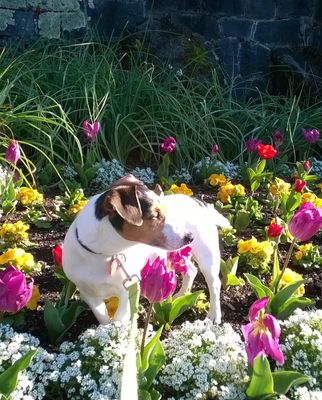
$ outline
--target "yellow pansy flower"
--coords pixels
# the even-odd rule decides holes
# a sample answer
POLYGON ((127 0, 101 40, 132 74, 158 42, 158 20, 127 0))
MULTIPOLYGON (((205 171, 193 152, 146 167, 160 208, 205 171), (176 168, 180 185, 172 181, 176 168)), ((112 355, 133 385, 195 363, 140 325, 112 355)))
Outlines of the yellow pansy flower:
POLYGON ((313 203, 316 208, 322 208, 322 199, 317 197, 316 197, 315 201, 313 203))
MULTIPOLYGON (((289 268, 286 268, 284 273, 282 277, 280 282, 280 286, 282 287, 286 285, 303 279, 302 275, 299 274, 289 268)), ((303 283, 294 293, 295 295, 301 297, 299 296, 303 296, 305 292, 305 288, 303 283)))
POLYGON ((28 234, 26 231, 31 227, 27 224, 25 224, 21 221, 17 221, 16 223, 5 223, 1 225, 0 230, 0 238, 8 241, 9 240, 13 240, 17 242, 28 238, 28 234))
POLYGON ((43 202, 43 195, 36 190, 28 187, 20 187, 17 193, 16 194, 16 200, 20 203, 25 206, 31 206, 29 205, 39 204, 43 202))
POLYGON ((301 195, 301 203, 311 202, 314 203, 316 199, 316 195, 314 193, 306 192, 301 195))
POLYGON ((70 216, 76 216, 82 209, 86 204, 89 201, 87 200, 80 200, 72 206, 67 210, 67 214, 70 216))
POLYGON ((27 308, 31 310, 36 310, 37 308, 37 306, 41 296, 40 297, 39 285, 33 285, 32 294, 31 298, 27 304, 26 303, 26 308, 27 308))
POLYGON ((172 193, 177 194, 183 194, 188 196, 192 196, 193 195, 193 191, 184 183, 183 183, 179 186, 178 186, 174 184, 171 185, 170 190, 172 193))
POLYGON ((283 179, 276 177, 274 180, 274 182, 269 184, 268 189, 271 194, 275 197, 279 197, 282 193, 286 193, 290 192, 291 187, 290 183, 285 182, 283 179))
POLYGON ((11 264, 20 269, 23 267, 33 267, 35 263, 33 255, 29 253, 26 253, 24 249, 19 248, 15 248, 13 249, 9 249, 1 255, 0 256, 0 265, 11 264))
POLYGON ((218 199, 224 204, 230 203, 232 197, 241 197, 245 196, 245 189, 242 185, 238 184, 239 185, 233 185, 230 181, 226 184, 221 186, 217 194, 218 199))
POLYGON ((213 174, 208 177, 208 183, 212 186, 221 186, 226 184, 230 181, 222 174, 213 174))
POLYGON ((298 259, 298 261, 302 259, 303 257, 303 252, 301 251, 297 251, 294 256, 297 261, 298 259))

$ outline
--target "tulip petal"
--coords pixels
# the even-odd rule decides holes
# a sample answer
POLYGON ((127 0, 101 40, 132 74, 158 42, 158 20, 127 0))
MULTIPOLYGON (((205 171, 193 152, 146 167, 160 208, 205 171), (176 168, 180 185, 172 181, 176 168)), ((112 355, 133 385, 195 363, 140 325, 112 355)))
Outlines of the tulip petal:
POLYGON ((284 357, 282 351, 281 351, 277 340, 274 340, 271 334, 269 332, 267 333, 262 333, 261 336, 261 340, 263 344, 265 353, 271 356, 274 360, 278 361, 281 366, 284 362, 284 357))
POLYGON ((257 316, 260 310, 266 307, 267 304, 269 300, 269 297, 264 297, 259 299, 253 303, 249 310, 248 317, 251 322, 257 319, 257 316))
POLYGON ((268 328, 272 335, 273 339, 277 339, 279 338, 281 333, 281 329, 277 320, 275 317, 269 314, 265 314, 263 318, 263 324, 268 328))
POLYGON ((259 335, 250 334, 248 338, 248 341, 245 348, 248 358, 250 364, 253 365, 254 358, 259 355, 264 353, 264 346, 261 339, 261 336, 259 335))

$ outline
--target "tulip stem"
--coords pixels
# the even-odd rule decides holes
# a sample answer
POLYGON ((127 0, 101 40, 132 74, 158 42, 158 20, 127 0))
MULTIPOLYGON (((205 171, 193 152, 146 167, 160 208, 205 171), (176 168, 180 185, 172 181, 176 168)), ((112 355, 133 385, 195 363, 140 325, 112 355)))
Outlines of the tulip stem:
POLYGON ((153 303, 150 303, 147 311, 147 315, 145 323, 144 328, 142 339, 140 352, 141 356, 141 360, 143 356, 145 342, 147 330, 151 315, 153 306, 153 303))
POLYGON ((294 238, 289 248, 284 264, 280 274, 279 275, 276 282, 275 287, 274 293, 275 295, 278 291, 279 285, 282 277, 290 261, 292 253, 295 243, 296 239, 294 238))

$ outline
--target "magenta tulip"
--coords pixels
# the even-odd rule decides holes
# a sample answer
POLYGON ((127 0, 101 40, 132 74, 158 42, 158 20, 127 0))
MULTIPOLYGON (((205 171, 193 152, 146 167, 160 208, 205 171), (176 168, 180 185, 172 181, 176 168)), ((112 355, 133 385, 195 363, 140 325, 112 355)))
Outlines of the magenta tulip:
POLYGON ((306 129, 302 128, 302 133, 305 141, 309 143, 314 143, 318 141, 320 137, 320 132, 316 129, 306 129))
POLYGON ((322 227, 322 208, 315 208, 311 202, 306 202, 299 207, 290 221, 288 225, 289 231, 293 237, 299 241, 306 241, 311 239, 322 227))
POLYGON ((245 146, 248 152, 257 152, 258 150, 258 145, 262 143, 262 141, 257 139, 250 139, 245 142, 245 146))
POLYGON ((269 297, 264 297, 254 302, 250 308, 248 316, 250 322, 246 325, 242 325, 242 332, 245 340, 247 356, 250 364, 253 365, 254 358, 259 355, 270 356, 281 365, 284 363, 284 357, 278 343, 281 332, 280 327, 275 317, 263 312, 269 300, 269 297))
POLYGON ((85 141, 88 142, 94 141, 93 140, 100 130, 100 125, 99 121, 95 121, 92 123, 91 123, 87 120, 85 120, 82 125, 83 131, 85 137, 85 141))
POLYGON ((219 148, 218 144, 214 144, 212 148, 212 154, 214 157, 218 157, 217 156, 219 153, 219 148))
POLYGON ((9 145, 5 153, 5 159, 9 162, 15 165, 16 165, 19 160, 21 156, 20 146, 16 140, 13 140, 9 145))
POLYGON ((166 264, 165 260, 158 257, 151 263, 149 259, 146 264, 141 271, 141 291, 142 295, 150 301, 150 303, 154 303, 161 302, 165 300, 171 295, 172 295, 176 288, 177 282, 175 271, 169 271, 166 264))
POLYGON ((281 133, 279 129, 275 130, 272 136, 272 139, 275 147, 278 147, 282 145, 284 141, 284 137, 282 133, 281 133))
POLYGON ((6 269, 0 272, 0 311, 3 312, 17 313, 19 311, 27 304, 30 299, 32 295, 33 281, 31 277, 29 283, 27 283, 25 275, 20 271, 10 264, 6 269))
POLYGON ((188 268, 191 258, 192 255, 190 246, 187 246, 179 250, 171 252, 168 252, 168 260, 171 264, 171 268, 177 273, 181 273, 185 274, 187 272, 188 268))
POLYGON ((170 136, 166 139, 165 139, 161 145, 161 148, 163 152, 168 153, 172 153, 176 146, 176 142, 175 138, 170 136))
POLYGON ((305 160, 303 163, 303 168, 307 173, 310 169, 310 162, 309 160, 305 160))

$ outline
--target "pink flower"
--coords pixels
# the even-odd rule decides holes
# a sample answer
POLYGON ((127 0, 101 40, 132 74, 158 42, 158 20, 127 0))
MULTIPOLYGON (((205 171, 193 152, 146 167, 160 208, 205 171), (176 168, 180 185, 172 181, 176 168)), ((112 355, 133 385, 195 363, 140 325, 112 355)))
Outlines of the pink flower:
POLYGON ((272 136, 273 142, 276 147, 278 147, 283 144, 284 140, 284 136, 283 135, 280 131, 280 130, 276 129, 278 130, 275 130, 272 136))
POLYGON ((85 141, 88 142, 94 141, 93 140, 100 130, 100 125, 99 121, 95 121, 92 123, 91 124, 88 120, 84 120, 83 125, 82 123, 83 132, 85 137, 85 141))
POLYGON ((306 129, 302 128, 302 133, 305 141, 309 143, 314 143, 318 141, 320 137, 320 132, 316 129, 306 129))
POLYGON ((172 153, 176 146, 176 141, 174 137, 171 136, 166 139, 165 139, 161 145, 161 148, 163 152, 168 153, 172 153))
POLYGON ((305 186, 306 186, 306 182, 298 178, 296 178, 295 181, 294 185, 294 189, 295 191, 301 193, 305 186))
POLYGON ((214 144, 212 148, 212 154, 215 158, 217 156, 219 152, 219 148, 218 144, 214 144))
POLYGON ((275 317, 269 314, 265 314, 264 310, 269 300, 269 297, 264 297, 254 302, 250 308, 248 316, 250 322, 246 325, 242 325, 242 332, 245 340, 247 356, 250 364, 253 365, 254 358, 259 355, 270 356, 282 365, 284 362, 284 357, 278 343, 281 332, 280 327, 275 317))
POLYGON ((21 271, 17 270, 13 265, 9 265, 6 269, 0 272, 0 311, 3 312, 17 313, 19 311, 28 303, 32 295, 33 279, 27 284, 25 275, 21 271))
POLYGON ((169 271, 167 267, 164 259, 160 259, 160 257, 158 257, 151 263, 149 259, 146 264, 141 271, 141 294, 146 298, 152 303, 161 302, 165 300, 171 295, 172 295, 176 288, 177 282, 175 271, 169 271))
POLYGON ((52 253, 55 265, 59 267, 62 267, 62 258, 63 248, 63 244, 58 244, 52 249, 52 253))
POLYGON ((305 241, 309 240, 313 236, 322 228, 322 208, 315 208, 311 202, 306 202, 301 205, 292 218, 289 223, 288 226, 289 231, 294 238, 300 241, 305 241))
POLYGON ((245 146, 247 150, 247 151, 252 152, 257 152, 259 143, 260 144, 261 142, 262 144, 261 140, 255 139, 250 139, 245 142, 245 146))
POLYGON ((190 263, 191 257, 192 255, 190 246, 187 246, 179 250, 171 252, 168 252, 167 256, 173 270, 177 273, 181 273, 185 274, 187 272, 189 263, 190 263))
POLYGON ((16 165, 21 156, 20 146, 16 140, 11 141, 11 142, 6 150, 5 155, 5 159, 9 162, 15 165, 16 165))
POLYGON ((310 169, 310 162, 309 160, 305 160, 303 163, 303 168, 307 173, 310 169))

